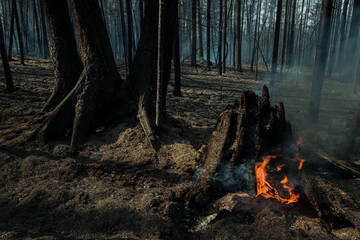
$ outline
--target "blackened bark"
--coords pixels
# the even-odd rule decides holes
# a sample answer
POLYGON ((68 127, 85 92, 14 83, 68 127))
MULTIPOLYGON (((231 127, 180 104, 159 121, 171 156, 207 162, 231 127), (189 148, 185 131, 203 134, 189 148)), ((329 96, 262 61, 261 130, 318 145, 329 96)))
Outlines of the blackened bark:
POLYGON ((333 0, 323 0, 322 3, 321 15, 321 19, 318 39, 317 41, 315 63, 313 72, 312 87, 310 100, 309 111, 309 118, 310 122, 314 124, 317 123, 320 107, 321 94, 323 85, 323 81, 326 67, 329 45, 331 24, 331 18, 332 12, 333 0))
POLYGON ((219 33, 218 52, 218 74, 221 75, 222 75, 222 42, 223 34, 222 30, 223 18, 223 0, 220 0, 219 3, 219 14, 220 12, 219 21, 219 33))
POLYGON ((344 0, 342 13, 340 35, 340 44, 339 49, 338 64, 341 65, 343 64, 345 51, 344 52, 346 40, 346 24, 347 14, 348 10, 349 0, 344 0))
POLYGON ((207 25, 206 29, 207 33, 206 32, 207 48, 207 70, 211 70, 211 65, 210 50, 211 46, 210 45, 211 37, 210 39, 210 34, 211 16, 210 10, 211 8, 211 0, 207 0, 207 25))
POLYGON ((203 50, 203 45, 202 28, 202 23, 201 8, 201 4, 200 0, 196 0, 197 7, 196 8, 196 17, 197 35, 197 47, 198 55, 201 61, 203 61, 204 57, 203 50))
POLYGON ((122 37, 123 49, 125 61, 125 65, 127 61, 127 43, 126 32, 125 22, 123 1, 121 0, 119 0, 120 11, 121 27, 122 37))
POLYGON ((14 87, 11 73, 9 63, 7 57, 6 50, 3 33, 2 23, 0 20, 0 50, 2 62, 5 74, 6 87, 5 92, 7 92, 9 93, 14 91, 14 87))
POLYGON ((83 68, 81 60, 78 54, 77 47, 74 34, 74 30, 70 20, 68 5, 66 0, 59 0, 55 1, 49 0, 43 0, 49 28, 49 34, 50 52, 54 65, 55 83, 55 87, 51 96, 48 100, 43 109, 45 112, 53 110, 68 94, 73 88, 78 80, 83 68))
POLYGON ((196 41, 196 28, 197 30, 196 23, 196 1, 198 0, 191 0, 192 2, 192 36, 191 41, 191 66, 196 66, 196 41))
POLYGON ((241 2, 243 1, 239 0, 236 0, 236 8, 235 17, 236 15, 235 28, 236 32, 235 33, 236 37, 235 46, 235 57, 236 61, 235 64, 236 70, 241 71, 242 71, 241 57, 242 53, 242 43, 241 38, 242 34, 241 13, 241 7, 242 9, 241 2))
POLYGON ((126 0, 126 6, 127 18, 128 30, 127 34, 128 38, 127 42, 128 52, 127 50, 128 56, 128 63, 131 68, 133 57, 132 53, 133 37, 133 28, 132 17, 132 13, 131 0, 126 0))
POLYGON ((35 22, 36 32, 37 36, 38 46, 40 54, 41 55, 42 55, 42 51, 41 36, 40 32, 39 27, 38 15, 36 5, 37 1, 35 0, 33 0, 33 7, 35 22))
POLYGON ((181 74, 180 63, 180 50, 179 31, 179 22, 178 11, 176 15, 175 27, 174 46, 173 52, 174 66, 174 75, 175 81, 174 92, 174 96, 181 96, 181 79, 180 72, 181 74))
POLYGON ((360 20, 360 0, 354 0, 353 12, 352 17, 349 34, 348 40, 346 46, 347 44, 347 46, 343 71, 343 78, 346 82, 347 81, 351 80, 351 75, 355 66, 355 59, 357 51, 355 50, 357 46, 358 42, 359 33, 360 29, 359 30, 360 20))
MULTIPOLYGON (((10 29, 9 43, 8 48, 8 60, 12 61, 12 51, 13 45, 14 33, 15 17, 15 9, 13 7, 13 3, 11 9, 10 27, 10 29)), ((14 1, 15 0, 11 1, 14 2, 14 1)))
MULTIPOLYGON (((121 80, 117 71, 110 43, 105 26, 97 0, 69 0, 74 23, 80 55, 84 68, 76 85, 65 98, 43 122, 38 130, 34 132, 32 136, 39 135, 45 141, 62 137, 68 130, 72 129, 71 146, 72 150, 77 150, 85 138, 95 126, 97 120, 104 115, 104 112, 114 106, 115 102, 117 107, 123 101, 119 98, 124 94, 120 94, 121 86, 121 80)), ((57 27, 57 24, 52 25, 57 27)))
POLYGON ((20 27, 20 23, 19 16, 16 3, 16 0, 13 0, 12 7, 12 8, 14 12, 14 17, 15 17, 17 33, 19 42, 20 54, 21 64, 24 65, 24 49, 22 37, 22 33, 20 27))
POLYGON ((46 23, 44 10, 43 5, 44 7, 43 0, 40 0, 40 11, 41 19, 42 31, 42 35, 43 53, 43 57, 44 59, 48 59, 50 55, 49 48, 48 38, 47 33, 46 23))
POLYGON ((270 105, 268 89, 264 86, 262 96, 256 96, 254 92, 246 91, 242 94, 240 101, 228 106, 219 119, 206 146, 205 151, 201 159, 202 169, 192 191, 191 189, 187 195, 190 204, 203 206, 211 200, 224 195, 229 192, 235 192, 246 189, 249 194, 255 194, 256 184, 254 176, 254 165, 264 154, 271 154, 275 147, 280 148, 282 152, 286 152, 288 144, 293 144, 294 140, 290 124, 286 120, 284 107, 281 102, 279 106, 271 107, 270 105), (241 164, 247 171, 237 172, 241 164), (227 178, 231 178, 235 181, 220 181, 227 178))
POLYGON ((283 38, 281 60, 281 74, 283 71, 283 69, 286 62, 285 61, 286 55, 286 51, 288 36, 289 12, 289 1, 291 0, 286 0, 285 9, 285 20, 284 25, 283 38))
POLYGON ((290 29, 287 50, 286 59, 288 68, 292 68, 293 62, 293 58, 294 58, 293 54, 294 50, 295 34, 295 23, 296 5, 297 0, 292 0, 291 9, 291 16, 290 29))
POLYGON ((278 0, 277 11, 275 28, 274 39, 273 51, 272 60, 272 69, 271 76, 270 87, 273 87, 275 83, 275 78, 277 69, 278 61, 278 54, 280 35, 281 20, 282 10, 282 0, 278 0))

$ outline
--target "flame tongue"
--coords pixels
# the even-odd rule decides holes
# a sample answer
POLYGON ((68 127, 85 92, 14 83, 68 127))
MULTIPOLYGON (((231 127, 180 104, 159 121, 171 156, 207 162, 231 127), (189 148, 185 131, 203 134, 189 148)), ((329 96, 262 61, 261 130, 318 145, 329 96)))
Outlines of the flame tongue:
MULTIPOLYGON (((276 160, 277 156, 268 155, 268 156, 261 157, 263 161, 256 164, 255 167, 255 171, 257 187, 257 193, 256 197, 261 196, 265 198, 272 198, 276 199, 281 202, 287 204, 298 202, 300 197, 300 194, 295 193, 294 189, 295 189, 294 185, 289 179, 286 174, 283 180, 279 181, 283 189, 281 192, 287 192, 288 196, 286 197, 281 197, 278 190, 273 186, 270 183, 267 179, 268 175, 268 172, 280 172, 285 165, 285 164, 276 167, 272 170, 270 170, 269 164, 272 158, 276 160)), ((298 167, 298 170, 301 170, 305 160, 300 157, 299 153, 296 152, 294 161, 295 160, 301 161, 298 167)), ((299 150, 299 145, 303 143, 302 137, 300 138, 295 149, 298 152, 299 150)))
POLYGON ((268 175, 267 171, 268 165, 271 159, 274 159, 278 157, 276 156, 266 156, 262 158, 264 162, 258 163, 255 166, 255 170, 257 186, 257 195, 255 196, 262 196, 265 198, 274 198, 286 204, 293 203, 298 201, 300 197, 300 194, 296 194, 294 191, 294 186, 291 181, 290 182, 286 175, 284 179, 280 182, 283 188, 287 190, 289 194, 289 198, 282 198, 279 193, 277 189, 270 184, 266 179, 268 175))

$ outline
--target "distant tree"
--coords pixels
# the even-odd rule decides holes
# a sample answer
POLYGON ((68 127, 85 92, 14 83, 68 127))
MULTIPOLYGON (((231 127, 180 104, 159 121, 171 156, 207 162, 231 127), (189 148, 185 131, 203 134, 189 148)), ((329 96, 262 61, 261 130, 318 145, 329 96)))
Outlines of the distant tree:
POLYGON ((196 0, 196 6, 197 4, 196 11, 196 16, 197 36, 197 47, 198 55, 201 61, 203 61, 204 57, 203 50, 203 42, 202 25, 202 19, 201 6, 201 2, 200 0, 196 0))
POLYGON ((309 112, 309 116, 310 122, 314 124, 318 121, 320 106, 321 95, 328 54, 330 38, 331 21, 333 2, 333 0, 322 0, 321 16, 319 32, 316 48, 316 53, 312 79, 312 86, 310 99, 309 112))
POLYGON ((41 18, 42 34, 42 41, 43 47, 42 45, 43 51, 42 50, 43 55, 43 58, 48 59, 50 55, 49 48, 47 32, 46 22, 43 5, 43 0, 40 0, 40 14, 41 18))
POLYGON ((174 30, 175 31, 174 42, 173 56, 174 62, 174 75, 175 81, 174 92, 174 96, 181 96, 181 79, 180 72, 181 74, 180 63, 180 50, 179 31, 179 20, 178 11, 176 14, 176 18, 174 30))
POLYGON ((297 2, 296 0, 292 0, 291 3, 291 18, 289 32, 289 36, 287 50, 286 58, 287 66, 290 68, 292 68, 294 55, 293 52, 294 52, 295 34, 295 24, 296 6, 297 2))
POLYGON ((211 62, 210 53, 211 45, 210 41, 211 41, 210 35, 211 27, 210 29, 211 23, 211 0, 207 0, 207 23, 206 32, 207 50, 207 70, 211 70, 211 62))
POLYGON ((222 42, 223 34, 222 30, 223 20, 223 0, 220 0, 219 3, 219 14, 220 12, 219 19, 219 33, 218 52, 218 74, 221 75, 222 75, 222 42))
POLYGON ((236 70, 241 71, 242 71, 241 57, 242 53, 242 40, 241 42, 242 32, 241 15, 242 1, 240 0, 236 0, 235 11, 235 19, 236 17, 235 24, 235 40, 236 38, 235 45, 235 66, 236 70))
POLYGON ((2 62, 5 74, 6 87, 5 92, 9 92, 8 93, 15 91, 14 87, 11 73, 9 63, 7 57, 5 44, 4 39, 3 29, 2 25, 2 21, 0 21, 0 50, 2 62))
POLYGON ((351 23, 349 33, 349 35, 346 46, 347 46, 343 70, 343 78, 346 82, 351 80, 351 75, 355 66, 355 59, 357 51, 355 50, 357 46, 359 37, 360 15, 360 0, 354 0, 353 11, 351 23))
POLYGON ((133 58, 132 52, 133 42, 133 31, 132 14, 132 1, 130 0, 126 0, 126 4, 127 20, 128 31, 127 34, 128 38, 127 43, 128 48, 127 52, 128 56, 128 62, 129 66, 131 66, 133 58))
POLYGON ((192 6, 191 4, 192 20, 191 26, 192 24, 191 47, 191 66, 196 66, 196 48, 197 46, 196 41, 197 43, 196 38, 197 29, 196 22, 196 5, 197 7, 196 1, 198 0, 191 0, 192 6))
POLYGON ((346 26, 347 14, 348 10, 349 0, 344 0, 342 13, 340 31, 340 42, 338 60, 338 65, 342 65, 342 64, 344 60, 345 53, 344 48, 345 50, 346 36, 346 26))
POLYGON ((280 35, 281 22, 282 8, 282 0, 278 0, 277 9, 276 20, 274 37, 274 41, 272 59, 272 66, 271 77, 270 86, 273 87, 275 83, 275 78, 277 70, 278 62, 278 54, 280 35))

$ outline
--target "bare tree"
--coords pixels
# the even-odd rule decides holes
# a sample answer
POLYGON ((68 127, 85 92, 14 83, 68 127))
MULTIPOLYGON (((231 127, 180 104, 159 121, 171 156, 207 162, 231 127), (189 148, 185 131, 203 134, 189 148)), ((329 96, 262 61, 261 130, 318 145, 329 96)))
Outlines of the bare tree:
POLYGON ((316 54, 314 67, 312 81, 312 86, 310 99, 309 112, 309 118, 311 123, 316 124, 319 116, 321 95, 327 59, 329 46, 330 35, 333 0, 322 0, 321 17, 319 33, 316 48, 316 54))
POLYGON ((6 50, 3 33, 2 22, 1 20, 0 23, 0 50, 3 67, 4 68, 6 85, 5 92, 10 93, 14 91, 15 89, 13 83, 12 77, 9 64, 7 57, 6 50))

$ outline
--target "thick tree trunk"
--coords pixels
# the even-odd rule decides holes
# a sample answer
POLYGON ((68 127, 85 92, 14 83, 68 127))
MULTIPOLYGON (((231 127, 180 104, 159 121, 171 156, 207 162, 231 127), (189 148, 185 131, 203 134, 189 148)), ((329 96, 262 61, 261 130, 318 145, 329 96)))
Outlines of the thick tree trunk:
POLYGON ((282 5, 282 0, 278 0, 277 9, 276 21, 275 26, 274 41, 272 59, 272 67, 270 84, 270 88, 272 88, 275 84, 275 79, 277 70, 278 62, 278 52, 279 48, 280 32, 281 25, 282 5))
POLYGON ((15 91, 14 87, 11 73, 9 63, 7 58, 5 42, 4 41, 4 37, 2 25, 2 23, 0 20, 0 50, 3 67, 4 68, 6 85, 5 92, 9 92, 8 93, 15 91))
MULTIPOLYGON (((107 109, 111 108, 115 102, 118 106, 121 102, 120 98, 121 80, 116 68, 109 39, 107 33, 97 0, 70 0, 71 12, 73 16, 74 23, 80 55, 84 68, 77 83, 67 96, 63 100, 50 114, 43 122, 38 130, 33 133, 33 136, 38 135, 45 141, 63 137, 68 130, 72 129, 71 140, 71 146, 73 150, 77 149, 87 135, 94 127, 98 119, 103 116, 107 109)), ((54 27, 59 26, 58 24, 54 24, 49 27, 54 27)), ((52 30, 56 32, 57 28, 52 30)))
MULTIPOLYGON (((150 142, 152 142, 154 137, 153 128, 155 121, 155 101, 156 97, 155 93, 156 85, 156 69, 157 64, 155 56, 157 56, 158 48, 158 1, 146 0, 145 5, 144 26, 142 34, 139 41, 137 50, 130 70, 130 74, 126 86, 127 99, 133 100, 135 102, 131 105, 138 106, 138 117, 150 142)), ((166 0, 164 7, 164 40, 163 73, 164 78, 162 87, 161 108, 165 111, 165 104, 166 100, 167 88, 170 79, 171 71, 171 62, 173 43, 175 34, 174 29, 176 17, 176 13, 178 8, 178 1, 170 0, 166 0)))
POLYGON ((330 36, 331 22, 332 8, 333 4, 333 0, 323 0, 322 5, 321 15, 321 19, 318 39, 317 42, 315 62, 313 73, 312 86, 309 109, 309 118, 311 123, 317 123, 320 107, 321 94, 323 85, 323 81, 325 72, 328 53, 330 36))
POLYGON ((82 71, 83 66, 77 50, 73 27, 70 20, 68 5, 66 0, 59 0, 55 1, 49 0, 43 0, 49 28, 49 32, 50 52, 54 65, 55 83, 55 87, 51 96, 48 100, 43 109, 44 112, 52 111, 70 92, 76 84, 82 71))

